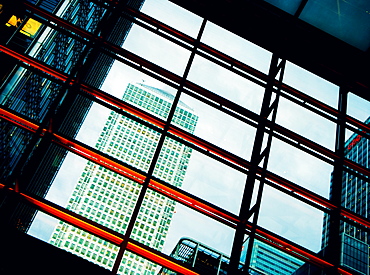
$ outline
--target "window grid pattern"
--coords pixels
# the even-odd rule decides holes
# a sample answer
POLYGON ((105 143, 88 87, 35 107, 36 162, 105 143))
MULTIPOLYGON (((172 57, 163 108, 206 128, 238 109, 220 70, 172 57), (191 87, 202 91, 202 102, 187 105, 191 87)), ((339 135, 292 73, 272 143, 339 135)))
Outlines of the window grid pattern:
MULTIPOLYGON (((167 121, 169 134, 177 135, 177 139, 185 139, 184 144, 189 144, 201 151, 206 147, 208 151, 216 153, 223 158, 244 168, 248 168, 248 162, 241 160, 227 152, 187 133, 179 127, 171 127, 167 121)), ((317 258, 315 255, 304 249, 267 231, 260 227, 256 227, 256 235, 267 243, 273 243, 282 250, 285 245, 289 244, 291 253, 303 259, 307 257, 312 261, 318 264, 331 265, 325 261, 317 258)), ((329 211, 339 206, 332 205, 329 201, 279 177, 270 173, 266 175, 266 182, 272 185, 277 184, 306 197, 314 207, 320 208, 325 207, 329 211)), ((324 158, 331 162, 338 157, 334 153, 311 142, 303 137, 297 136, 281 127, 277 127, 275 135, 284 133, 285 136, 296 141, 302 142, 307 146, 309 151, 313 150, 312 154, 322 154, 324 158)), ((187 83, 184 92, 194 96, 201 95, 205 97, 204 102, 210 100, 223 103, 235 113, 239 115, 242 109, 237 104, 226 101, 220 97, 195 85, 187 83)), ((52 212, 56 207, 49 202, 40 199, 36 199, 22 193, 17 193, 32 203, 39 206, 43 211, 59 217, 72 224, 77 225, 77 221, 82 213, 76 214, 67 219, 63 213, 69 213, 68 210, 61 208, 56 212, 52 212)), ((11 123, 16 125, 31 132, 36 132, 38 125, 21 115, 2 106, 1 111, 2 116, 11 123)), ((149 257, 156 262, 178 271, 185 270, 172 264, 172 260, 164 256, 165 260, 160 261, 160 254, 146 250, 145 246, 135 247, 136 243, 134 241, 130 241, 126 248, 143 256, 149 257)), ((217 218, 211 214, 216 214, 224 219, 224 223, 233 227, 240 222, 238 218, 215 206, 207 203, 196 197, 193 198, 209 208, 207 210, 211 217, 217 218)), ((319 106, 317 113, 329 112, 335 122, 337 111, 295 90, 283 85, 282 90, 291 93, 293 92, 299 98, 306 98, 309 103, 316 107, 319 106)), ((80 87, 101 98, 128 111, 127 106, 131 106, 104 94, 96 89, 90 87, 82 86, 80 87)), ((181 79, 165 71, 158 67, 155 67, 157 78, 175 87, 180 83, 181 79), (167 80, 171 79, 172 83, 167 80)), ((89 150, 80 146, 75 140, 56 136, 57 134, 49 131, 54 137, 53 141, 67 148, 72 151, 79 146, 79 150, 85 149, 85 153, 89 150)), ((159 188, 166 189, 166 196, 171 197, 171 193, 186 196, 191 196, 185 192, 179 192, 178 189, 158 180, 153 188, 159 188)), ((364 227, 368 227, 368 223, 367 219, 355 214, 350 211, 342 210, 341 214, 359 223, 364 227)), ((357 128, 365 129, 362 131, 369 131, 369 126, 362 123, 350 117, 346 117, 347 122, 352 124, 349 128, 358 132, 357 128)), ((29 62, 26 56, 19 54, 15 54, 4 46, 0 46, 2 51, 19 59, 33 66, 40 64, 36 61, 29 62)), ((345 165, 350 168, 362 172, 365 176, 369 176, 369 171, 364 167, 349 160, 344 160, 345 165)), ((103 225, 95 234, 104 239, 109 240, 114 243, 113 237, 108 238, 104 232, 111 232, 103 225)), ((242 66, 249 72, 263 82, 265 81, 265 75, 246 66, 242 66)), ((40 68, 45 72, 64 80, 62 76, 53 69, 46 66, 40 68)), ((251 124, 260 122, 261 118, 256 115, 246 112, 247 119, 251 124)), ((149 116, 148 122, 158 126, 159 125, 164 126, 166 123, 154 116, 149 116)), ((114 142, 111 156, 109 164, 115 166, 114 142)), ((145 117, 147 113, 135 110, 130 113, 141 117, 145 117)), ((131 61, 142 63, 143 66, 146 65, 139 57, 131 56, 131 61)), ((196 120, 193 117, 193 121, 186 121, 189 123, 180 126, 185 127, 196 120)), ((247 233, 251 229, 247 223, 245 226, 247 233)), ((33 12, 37 13, 41 10, 34 7, 33 12)), ((112 262, 106 258, 106 263, 111 266, 112 262)), ((343 270, 337 269, 343 274, 350 274, 343 270)), ((97 164, 90 162, 88 166, 93 167, 97 164)), ((57 17, 50 17, 51 20, 58 21, 57 17)), ((83 226, 79 226, 89 230, 89 225, 83 226)), ((185 35, 181 35, 183 39, 189 40, 185 35)), ((122 53, 122 50, 116 50, 116 54, 122 53)), ((170 30, 175 36, 177 32, 170 30)), ((84 219, 88 224, 90 219, 84 219)), ((159 109, 157 114, 161 117, 159 109)), ((118 240, 121 235, 117 234, 118 240)), ((73 209, 73 202, 70 208, 73 209)), ((87 205, 84 206, 87 212, 87 205)), ((76 237, 77 242, 81 241, 76 237)), ((110 49, 115 49, 109 45, 110 49)), ((119 241, 114 242, 119 245, 119 241)), ((5 188, 3 184, 0 187, 5 188)), ((44 132, 48 132, 45 128, 44 132)), ((188 271, 190 275, 192 271, 188 271)))
MULTIPOLYGON (((74 190, 66 208, 117 232, 125 234, 129 222, 140 191, 141 185, 92 162, 88 162, 74 190)), ((118 159, 146 173, 159 141, 159 133, 129 118, 111 111, 95 147, 100 151, 118 159)), ((157 250, 161 251, 169 228, 176 203, 169 198, 150 190, 146 194, 130 238, 157 250)), ((107 245, 105 240, 105 247, 98 244, 104 241, 86 233, 81 234, 80 230, 64 222, 60 223, 54 230, 50 243, 111 270, 118 250, 117 246, 107 245)), ((180 188, 183 181, 191 154, 191 149, 178 142, 166 139, 153 176, 180 188)), ((138 84, 128 84, 122 99, 154 114, 161 114, 165 118, 169 111, 171 95, 161 90, 138 84)), ((130 268, 140 274, 144 272, 155 273, 155 265, 146 260, 138 260, 130 259, 132 254, 126 253, 118 270, 122 271, 130 268)), ((187 131, 193 132, 198 117, 185 104, 181 103, 184 108, 177 108, 176 123, 187 131), (193 118, 191 127, 189 117, 193 118)))

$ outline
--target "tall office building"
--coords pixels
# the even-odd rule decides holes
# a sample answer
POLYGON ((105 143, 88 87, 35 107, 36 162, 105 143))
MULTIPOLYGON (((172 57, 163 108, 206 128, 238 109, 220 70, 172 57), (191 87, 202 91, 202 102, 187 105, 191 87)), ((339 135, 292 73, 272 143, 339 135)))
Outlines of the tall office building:
MULTIPOLYGON (((61 21, 70 22, 80 29, 103 37, 108 41, 117 45, 122 45, 131 27, 132 23, 129 19, 116 15, 114 8, 108 9, 105 5, 100 5, 83 0, 65 1, 46 0, 42 1, 29 1, 27 5, 17 6, 8 2, 3 5, 6 16, 2 15, 2 21, 7 22, 1 27, 7 31, 7 37, 2 37, 4 46, 21 54, 25 53, 56 71, 76 77, 82 82, 97 88, 101 87, 115 59, 99 51, 88 47, 88 42, 78 35, 69 36, 68 32, 63 32, 49 27, 48 19, 57 14, 61 21), (25 10, 30 9, 41 10, 46 18, 30 14, 25 10)), ((1 71, 2 76, 0 104, 5 108, 18 113, 42 125, 48 125, 60 133, 70 137, 75 137, 91 105, 92 101, 79 93, 78 89, 61 83, 46 74, 42 74, 24 65, 16 65, 15 59, 1 52, 3 58, 15 65, 8 67, 6 71, 1 71)), ((0 163, 1 168, 0 181, 11 186, 16 179, 22 188, 39 196, 44 197, 66 154, 66 150, 46 143, 41 139, 32 136, 32 134, 6 122, 1 120, 0 125, 1 138, 0 147, 1 156, 0 163), (30 155, 23 161, 21 152, 26 152, 30 155)), ((27 231, 31 223, 35 212, 25 206, 8 205, 8 209, 15 209, 8 219, 9 226, 14 226, 23 231, 27 231)), ((144 0, 125 1, 127 5, 139 10, 144 0)))
MULTIPOLYGON (((91 162, 88 162, 70 198, 67 208, 120 233, 124 234, 128 224, 141 188, 141 185, 91 162)), ((96 148, 104 153, 111 155, 131 166, 147 172, 159 140, 159 133, 124 115, 112 112, 109 116, 97 142, 96 148)), ((175 205, 175 201, 148 189, 131 237, 161 252, 169 229, 175 205)), ((51 238, 50 243, 110 269, 111 270, 118 248, 61 221, 55 229, 51 238)), ((190 148, 174 140, 166 139, 155 169, 154 176, 178 187, 182 185, 191 153, 190 148)), ((173 96, 165 91, 140 84, 128 84, 122 99, 164 119, 166 118, 169 112, 173 96)), ((148 261, 137 257, 130 253, 126 253, 119 270, 125 274, 153 274, 155 267, 148 261)), ((173 119, 174 124, 193 134, 198 118, 190 107, 180 102, 173 119)))
MULTIPOLYGON (((369 233, 355 226, 345 222, 341 222, 340 228, 341 240, 341 264, 359 274, 363 274, 370 275, 370 270, 369 262, 370 238, 369 233)), ((367 219, 370 219, 370 198, 369 181, 358 177, 348 172, 344 172, 342 178, 342 190, 341 199, 343 207, 367 219)), ((354 134, 346 141, 345 148, 345 157, 350 160, 363 166, 368 169, 370 168, 370 144, 369 137, 364 137, 358 134, 354 134)), ((324 220, 322 242, 323 250, 327 246, 329 234, 329 216, 325 213, 324 220)), ((370 124, 370 116, 365 122, 365 124, 370 124)))

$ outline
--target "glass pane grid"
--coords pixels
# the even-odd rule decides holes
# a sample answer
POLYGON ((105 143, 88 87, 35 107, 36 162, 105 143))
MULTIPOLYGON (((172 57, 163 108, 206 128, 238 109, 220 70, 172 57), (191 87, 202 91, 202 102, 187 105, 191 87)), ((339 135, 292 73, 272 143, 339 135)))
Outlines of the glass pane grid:
MULTIPOLYGON (((199 44, 175 29, 196 37, 202 19, 171 4, 167 9, 173 19, 164 20, 161 9, 157 10, 156 1, 146 0, 142 10, 159 20, 145 19, 151 32, 127 21, 124 34, 116 36, 116 30, 101 30, 101 43, 95 43, 100 23, 112 9, 94 4, 85 7, 64 5, 58 14, 71 22, 63 25, 64 32, 51 25, 49 29, 41 27, 27 39, 17 32, 8 45, 0 47, 4 53, 28 64, 27 69, 18 67, 5 77, 7 83, 1 87, 1 119, 3 167, 1 189, 24 198, 44 212, 62 219, 50 234, 50 243, 112 270, 124 237, 132 237, 122 249, 124 255, 117 271, 121 274, 147 274, 171 270, 175 272, 232 274, 235 263, 238 270, 245 261, 253 271, 269 272, 253 260, 254 254, 243 250, 235 251, 247 237, 266 260, 274 254, 293 271, 306 268, 303 262, 293 261, 291 256, 318 266, 331 266, 331 260, 322 252, 325 247, 321 240, 328 238, 330 247, 332 226, 326 228, 323 224, 344 219, 337 225, 342 260, 339 264, 345 269, 366 273, 367 233, 348 224, 356 222, 368 228, 368 210, 362 202, 367 199, 368 138, 357 133, 338 144, 339 113, 336 109, 339 91, 337 86, 319 79, 310 83, 291 80, 303 73, 297 70, 283 80, 283 91, 290 95, 277 105, 279 115, 276 126, 272 116, 266 118, 259 114, 263 105, 271 109, 266 100, 272 82, 272 93, 277 93, 278 83, 266 75, 272 54, 208 22, 199 44), (76 155, 82 169, 67 191, 50 186, 52 179, 63 185, 74 165, 61 166, 68 151, 76 155), (191 44, 192 49, 154 34, 157 22, 171 36, 191 44), (258 186, 260 178, 270 183, 261 193, 244 192, 246 182, 258 186), (256 137, 260 133, 277 137, 271 146, 264 140, 259 147, 256 137), (80 126, 92 105, 104 107, 103 113, 93 107, 86 120, 102 126, 80 126), (337 180, 342 181, 341 204, 334 200, 337 180), (181 258, 175 248, 180 248, 185 239, 191 246, 181 258), (183 26, 182 14, 197 19, 187 27, 183 26), (233 236, 237 241, 238 227, 243 228, 244 239, 233 246, 233 236), (101 86, 111 67, 115 76, 101 86), (114 73, 113 61, 127 64, 114 73), (218 37, 223 35, 236 43, 224 44, 218 37), (190 65, 190 74, 180 78, 188 61, 190 65), (84 42, 72 35, 70 30, 84 36, 84 42), (333 149, 344 146, 344 156, 333 149), (262 206, 245 203, 251 200, 255 203, 262 199, 262 206), (264 158, 269 161, 267 169, 261 165, 264 158), (297 90, 288 86, 291 82, 298 83, 297 90), (317 93, 321 88, 334 96, 317 93), (43 77, 46 72, 60 80, 43 77), (340 180, 336 175, 343 169, 345 173, 340 180), (248 222, 240 219, 249 211, 248 222), (31 48, 30 54, 17 45, 31 48), (191 56, 199 50, 206 54, 191 56), (105 41, 118 45, 124 44, 120 49, 105 41), (307 112, 314 114, 308 122, 307 112), (97 236, 104 240, 101 248, 97 236), (260 148, 261 156, 253 156, 260 148), (338 210, 338 217, 329 214, 338 210), (249 51, 240 52, 241 45, 249 51), (67 174, 55 175, 58 170, 67 174), (175 28, 168 28, 160 20, 175 28), (76 94, 76 87, 84 92, 76 94), (23 157, 15 152, 26 152, 23 157), (34 53, 36 60, 28 59, 34 53), (274 242, 276 250, 269 247, 274 242), (172 257, 186 264, 177 263, 172 257), (183 87, 188 89, 184 97, 183 87), (298 102, 296 110, 291 106, 298 102)), ((25 233, 29 227, 35 236, 43 234, 39 218, 31 225, 35 211, 10 205, 4 210, 12 214, 7 223, 25 233)), ((365 112, 350 111, 364 103, 356 99, 356 103, 350 106, 348 132, 368 124, 363 118, 365 112)), ((61 22, 57 17, 48 14, 48 21, 61 22)), ((134 10, 143 5, 142 1, 133 1, 134 10)), ((42 14, 42 8, 34 8, 33 13, 42 14)), ((68 153, 65 163, 71 160, 68 153)), ((16 32, 11 24, 9 30, 16 32)))

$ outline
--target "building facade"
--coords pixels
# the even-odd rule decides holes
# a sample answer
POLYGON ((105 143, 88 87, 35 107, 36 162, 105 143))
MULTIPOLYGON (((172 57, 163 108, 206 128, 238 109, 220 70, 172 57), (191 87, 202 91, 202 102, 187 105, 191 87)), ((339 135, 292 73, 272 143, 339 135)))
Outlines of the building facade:
MULTIPOLYGON (((4 43, 8 48, 19 53, 27 53, 29 56, 63 74, 79 77, 83 82, 97 88, 101 87, 113 63, 114 59, 105 54, 89 49, 86 42, 80 37, 71 37, 55 29, 50 28, 44 18, 29 15, 26 11, 14 6, 10 8, 5 4, 4 9, 12 16, 4 28, 8 31, 8 38, 4 43), (31 26, 29 31, 25 32, 27 26, 31 26), (11 8, 14 8, 14 16, 11 8)), ((45 125, 50 125, 61 133, 73 138, 77 133, 92 103, 90 99, 80 95, 77 89, 68 87, 46 75, 41 75, 25 66, 16 65, 14 59, 10 58, 11 63, 10 70, 4 71, 2 76, 0 104, 5 108, 18 113, 36 122, 45 125)), ((12 186, 16 178, 24 189, 44 197, 50 185, 66 155, 66 149, 53 147, 34 137, 28 133, 1 120, 0 124, 1 134, 1 157, 0 162, 1 168, 0 180, 12 186), (31 156, 22 159, 22 152, 26 152, 31 156), (32 149, 36 144, 38 149, 32 149)), ((74 23, 76 27, 82 30, 101 35, 113 44, 122 45, 131 27, 132 23, 127 19, 120 17, 114 18, 114 12, 102 6, 91 3, 87 1, 75 0, 69 2, 49 0, 45 1, 29 1, 28 4, 36 9, 44 9, 50 16, 59 15, 62 21, 74 23), (112 27, 108 27, 100 22, 111 23, 112 27)), ((22 206, 8 206, 16 209, 9 222, 23 231, 27 231, 34 216, 34 211, 22 206)), ((144 0, 134 0, 126 2, 128 6, 139 10, 144 0)))
MULTIPOLYGON (((120 233, 125 234, 140 191, 141 185, 123 176, 112 172, 92 162, 88 162, 69 200, 67 208, 120 233)), ((136 121, 124 115, 112 112, 108 118, 95 147, 102 152, 117 158, 130 166, 145 172, 148 170, 159 140, 159 133, 136 121)), ((161 252, 171 223, 175 207, 175 202, 169 198, 150 190, 146 194, 130 238, 138 241, 161 252)), ((60 222, 53 232, 50 243, 104 267, 111 269, 119 248, 64 222, 60 222)), ((181 187, 191 154, 190 148, 174 140, 166 139, 155 169, 154 176, 176 187, 181 187)), ((122 99, 154 115, 164 118, 168 115, 173 96, 165 91, 141 84, 128 84, 122 99)), ((119 270, 123 274, 154 274, 156 267, 148 261, 126 252, 119 270)), ((174 124, 190 133, 194 131, 198 118, 192 109, 183 103, 180 103, 176 110, 173 120, 174 124)))
POLYGON ((250 273, 255 275, 264 274, 272 275, 276 274, 289 275, 294 273, 304 262, 293 257, 265 243, 258 240, 254 240, 251 258, 250 261, 250 273))
MULTIPOLYGON (((340 226, 341 242, 341 264, 359 274, 370 274, 369 258, 370 242, 369 233, 351 224, 342 221, 340 226)), ((342 188, 341 199, 343 207, 367 219, 370 217, 370 209, 369 182, 365 178, 361 178, 350 172, 343 172, 342 181, 342 188)), ((365 137, 360 134, 354 134, 346 141, 345 148, 345 157, 350 160, 363 166, 368 169, 370 168, 370 145, 369 138, 365 137)), ((324 219, 322 245, 323 250, 327 246, 329 235, 329 216, 325 214, 324 219)), ((370 124, 370 117, 363 123, 370 124)))

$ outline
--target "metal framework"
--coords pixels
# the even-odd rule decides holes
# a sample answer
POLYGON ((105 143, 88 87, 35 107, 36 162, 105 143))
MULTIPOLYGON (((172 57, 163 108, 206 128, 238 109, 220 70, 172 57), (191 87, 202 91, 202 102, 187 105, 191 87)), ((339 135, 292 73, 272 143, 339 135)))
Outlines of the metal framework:
MULTIPOLYGON (((348 210, 341 207, 340 196, 341 191, 340 182, 343 171, 351 172, 357 176, 366 179, 370 176, 370 170, 344 158, 344 130, 348 129, 356 133, 370 133, 370 125, 365 124, 346 114, 346 100, 348 93, 345 87, 341 87, 338 110, 283 83, 285 61, 274 54, 271 61, 269 75, 265 74, 211 47, 200 42, 207 20, 204 19, 198 35, 195 39, 147 15, 116 2, 92 1, 103 9, 115 11, 116 16, 127 16, 135 23, 192 52, 183 76, 179 76, 102 38, 99 32, 93 33, 69 22, 41 8, 27 2, 22 3, 32 17, 36 18, 45 25, 60 31, 65 43, 70 39, 75 39, 82 48, 106 55, 177 89, 177 93, 167 120, 162 120, 80 80, 79 75, 67 72, 58 66, 58 58, 52 66, 0 44, 0 51, 15 59, 26 68, 34 68, 32 73, 36 78, 47 77, 57 91, 65 89, 67 94, 74 93, 119 113, 124 114, 162 134, 148 172, 146 173, 103 153, 60 132, 53 125, 54 115, 49 111, 43 122, 30 118, 33 115, 17 113, 4 106, 0 106, 0 116, 1 120, 26 132, 36 141, 29 144, 30 150, 38 144, 40 138, 42 142, 56 145, 143 185, 126 234, 123 235, 22 189, 27 183, 25 178, 18 175, 22 169, 27 169, 26 161, 20 162, 21 167, 13 175, 11 184, 5 182, 0 184, 0 190, 13 194, 15 199, 32 205, 41 211, 89 232, 120 247, 112 272, 116 275, 124 251, 130 251, 181 274, 197 274, 191 267, 129 238, 142 203, 146 190, 151 189, 236 230, 230 262, 231 274, 247 274, 247 267, 241 272, 239 263, 241 248, 246 235, 250 237, 246 266, 248 266, 254 238, 267 243, 289 254, 325 269, 333 270, 339 274, 352 274, 339 266, 339 255, 333 253, 331 259, 323 259, 313 252, 267 230, 258 225, 258 216, 264 185, 266 184, 330 215, 332 222, 332 232, 338 232, 340 220, 351 223, 369 232, 370 221, 348 210), (178 141, 205 155, 246 174, 247 178, 240 213, 236 215, 209 202, 154 177, 153 171, 166 136, 178 141), (222 112, 256 128, 252 159, 248 161, 209 142, 186 132, 170 123, 181 94, 186 94, 207 104, 222 112), (338 183, 334 189, 334 195, 330 200, 267 170, 272 138, 276 138, 329 164, 334 166, 334 182, 338 183), (188 74, 196 54, 265 88, 264 98, 259 115, 188 80, 188 74), (275 123, 277 109, 281 96, 337 124, 337 136, 336 148, 334 152, 275 123), (257 199, 255 204, 251 206, 252 192, 258 186, 257 199), (267 143, 263 145, 267 135, 267 143)), ((39 111, 37 103, 41 96, 37 94, 29 94, 35 100, 29 100, 32 111, 36 117, 39 111)), ((333 251, 341 251, 334 245, 340 243, 333 237, 333 251)), ((31 92, 38 90, 30 87, 31 92)))

